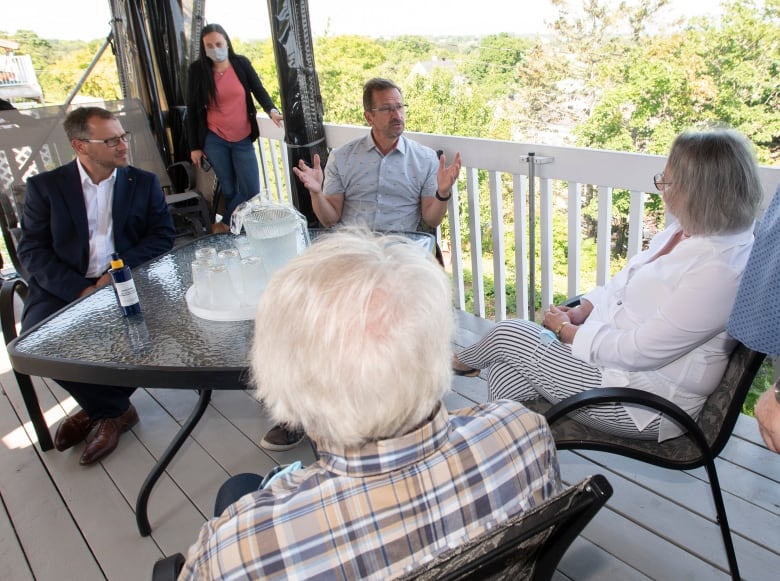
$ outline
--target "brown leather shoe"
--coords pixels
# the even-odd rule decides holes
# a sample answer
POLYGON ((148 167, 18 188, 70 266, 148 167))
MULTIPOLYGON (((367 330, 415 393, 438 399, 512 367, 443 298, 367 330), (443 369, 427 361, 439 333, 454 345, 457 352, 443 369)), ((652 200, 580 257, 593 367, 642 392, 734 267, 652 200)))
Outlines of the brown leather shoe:
POLYGON ((127 431, 135 425, 138 421, 138 417, 137 412, 132 403, 127 411, 117 418, 105 418, 97 421, 95 433, 91 440, 88 442, 81 456, 80 461, 80 465, 88 465, 104 458, 114 451, 118 444, 121 434, 127 431))
POLYGON ((91 420, 84 410, 81 410, 73 415, 68 417, 61 422, 55 434, 55 448, 59 451, 64 451, 85 440, 95 423, 91 420))
POLYGON ((218 222, 211 225, 211 230, 213 234, 216 234, 226 233, 230 232, 230 226, 223 222, 218 222))

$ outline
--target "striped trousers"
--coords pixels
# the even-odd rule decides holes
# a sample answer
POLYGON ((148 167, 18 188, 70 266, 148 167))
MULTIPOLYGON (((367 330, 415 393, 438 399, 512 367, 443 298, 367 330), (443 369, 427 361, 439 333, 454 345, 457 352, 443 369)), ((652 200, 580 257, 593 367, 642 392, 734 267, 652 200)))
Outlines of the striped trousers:
MULTIPOLYGON (((489 400, 510 399, 520 402, 541 397, 553 404, 583 391, 600 387, 602 378, 600 370, 574 357, 570 346, 556 340, 546 344, 542 342, 540 333, 544 329, 534 322, 518 319, 513 319, 500 322, 477 343, 458 353, 457 357, 463 363, 473 368, 488 369, 488 388, 489 400)), ((622 404, 614 403, 585 407, 573 413, 571 417, 582 423, 615 435, 641 439, 657 440, 660 421, 660 415, 640 432, 622 404)))

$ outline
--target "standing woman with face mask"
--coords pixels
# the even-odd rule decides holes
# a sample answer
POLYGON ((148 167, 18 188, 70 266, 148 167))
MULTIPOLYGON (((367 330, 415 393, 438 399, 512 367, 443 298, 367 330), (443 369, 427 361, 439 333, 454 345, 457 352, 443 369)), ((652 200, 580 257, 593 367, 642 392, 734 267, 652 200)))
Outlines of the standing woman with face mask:
POLYGON ((200 57, 189 68, 187 115, 188 137, 192 163, 202 168, 205 156, 214 169, 224 197, 225 211, 221 221, 212 226, 212 233, 229 232, 230 218, 235 207, 260 192, 259 170, 254 144, 260 133, 256 118, 257 111, 252 96, 256 99, 275 124, 280 127, 283 117, 262 84, 258 75, 247 58, 235 53, 226 31, 219 24, 209 24, 202 29, 200 41, 200 57))

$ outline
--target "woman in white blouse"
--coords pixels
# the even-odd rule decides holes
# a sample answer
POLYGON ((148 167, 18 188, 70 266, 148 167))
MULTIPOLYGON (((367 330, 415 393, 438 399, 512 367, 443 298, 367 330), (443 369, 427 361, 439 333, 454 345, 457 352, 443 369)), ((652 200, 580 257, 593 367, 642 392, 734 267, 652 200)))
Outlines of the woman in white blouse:
MULTIPOLYGON (((543 326, 558 337, 550 342, 548 332, 534 322, 516 319, 499 322, 483 339, 456 355, 452 366, 455 374, 471 376, 488 367, 489 399, 507 398, 522 401, 541 396, 553 403, 584 390, 601 387, 633 387, 663 396, 696 418, 706 398, 717 386, 736 342, 724 330, 753 241, 753 225, 763 194, 751 143, 741 133, 720 128, 712 131, 682 133, 674 141, 663 172, 654 177, 655 186, 661 192, 669 218, 668 227, 652 239, 648 249, 633 257, 621 271, 607 283, 584 295, 576 308, 550 306, 544 314, 543 326)), ((647 409, 628 404, 583 408, 576 419, 615 434, 659 441, 681 434, 676 424, 647 409)))

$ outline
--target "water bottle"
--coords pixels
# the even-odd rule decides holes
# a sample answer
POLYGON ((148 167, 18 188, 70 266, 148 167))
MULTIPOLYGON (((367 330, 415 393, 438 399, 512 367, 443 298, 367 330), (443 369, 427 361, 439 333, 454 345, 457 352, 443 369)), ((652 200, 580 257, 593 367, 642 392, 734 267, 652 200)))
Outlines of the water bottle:
POLYGON ((136 288, 132 276, 130 267, 126 266, 118 253, 113 253, 112 256, 109 271, 120 308, 124 316, 128 317, 141 314, 141 308, 136 288))

